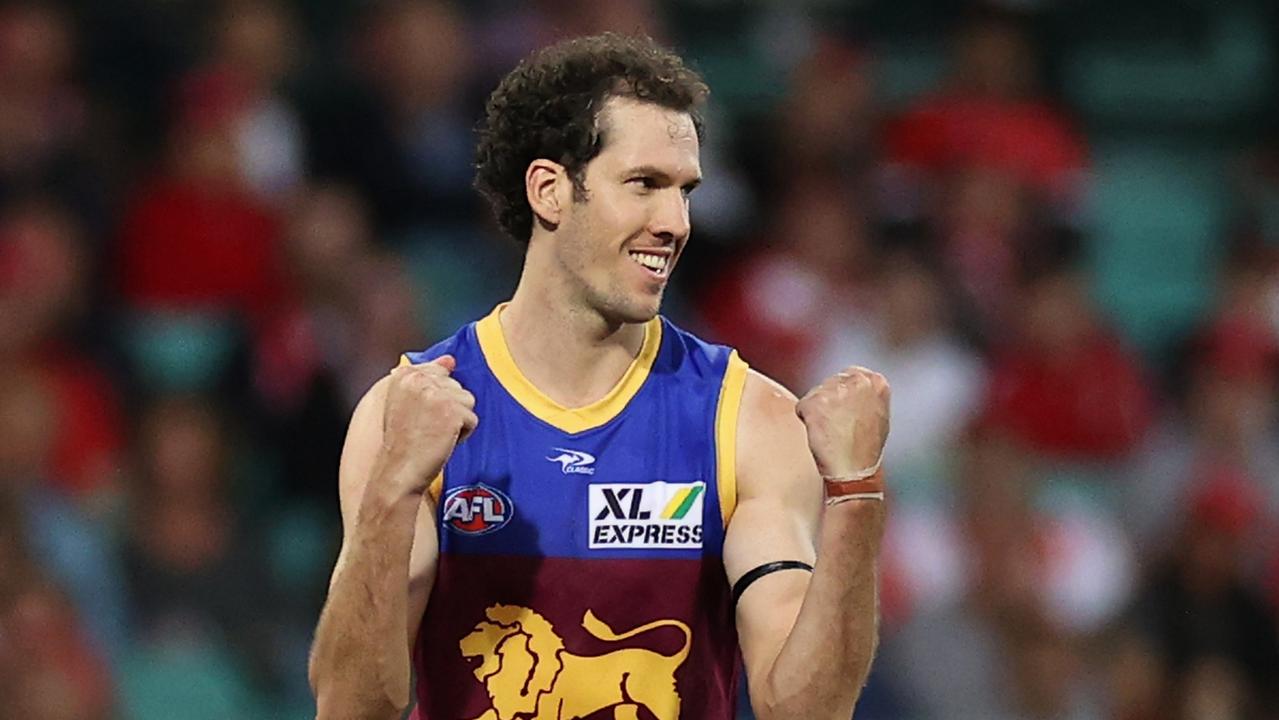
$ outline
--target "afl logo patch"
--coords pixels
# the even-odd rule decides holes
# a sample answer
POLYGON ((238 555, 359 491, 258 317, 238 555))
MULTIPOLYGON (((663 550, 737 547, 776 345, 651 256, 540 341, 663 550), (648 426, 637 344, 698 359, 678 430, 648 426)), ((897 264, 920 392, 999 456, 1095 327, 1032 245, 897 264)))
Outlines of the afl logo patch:
POLYGON ((458 488, 448 493, 443 503, 442 521, 450 530, 465 535, 482 535, 491 533, 501 529, 510 521, 514 513, 514 506, 508 497, 500 491, 487 485, 478 484, 458 488))

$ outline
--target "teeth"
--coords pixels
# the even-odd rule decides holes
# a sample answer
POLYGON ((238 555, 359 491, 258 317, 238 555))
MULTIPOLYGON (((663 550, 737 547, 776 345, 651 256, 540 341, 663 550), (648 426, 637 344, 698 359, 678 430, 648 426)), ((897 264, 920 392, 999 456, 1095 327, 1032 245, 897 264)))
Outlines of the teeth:
POLYGON ((667 259, 665 256, 639 252, 633 252, 629 254, 636 262, 654 271, 661 272, 665 270, 667 263, 667 259))

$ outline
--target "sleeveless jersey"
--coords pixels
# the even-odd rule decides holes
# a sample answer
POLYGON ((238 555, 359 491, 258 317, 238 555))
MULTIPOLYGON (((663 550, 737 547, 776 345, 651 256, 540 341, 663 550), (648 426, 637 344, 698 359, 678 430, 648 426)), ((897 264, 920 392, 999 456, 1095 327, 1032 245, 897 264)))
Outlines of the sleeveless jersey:
POLYGON ((479 426, 454 452, 434 484, 440 552, 435 583, 413 651, 417 706, 413 716, 422 720, 607 718, 727 720, 733 717, 739 658, 731 594, 722 563, 724 531, 734 506, 736 421, 747 367, 730 348, 708 344, 659 317, 646 324, 643 349, 608 396, 585 408, 563 408, 536 389, 516 368, 497 320, 502 307, 423 353, 407 353, 402 362, 421 363, 449 353, 458 361, 453 376, 475 396, 479 426))

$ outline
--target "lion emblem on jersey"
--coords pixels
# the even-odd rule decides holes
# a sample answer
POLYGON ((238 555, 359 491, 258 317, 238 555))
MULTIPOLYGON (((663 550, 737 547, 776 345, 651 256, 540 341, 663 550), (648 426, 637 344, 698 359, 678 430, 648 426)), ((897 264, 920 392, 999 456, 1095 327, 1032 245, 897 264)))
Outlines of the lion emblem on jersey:
POLYGON ((680 701, 673 675, 687 657, 692 640, 689 626, 677 620, 658 620, 618 634, 587 610, 581 625, 596 638, 609 642, 620 642, 657 628, 676 627, 684 633, 682 649, 668 656, 643 648, 621 648, 596 656, 576 655, 567 651, 560 636, 546 619, 529 608, 500 604, 487 608, 484 619, 458 643, 463 657, 480 661, 473 674, 483 683, 493 707, 474 720, 570 720, 612 708, 615 720, 636 719, 641 705, 659 720, 678 720, 680 701))

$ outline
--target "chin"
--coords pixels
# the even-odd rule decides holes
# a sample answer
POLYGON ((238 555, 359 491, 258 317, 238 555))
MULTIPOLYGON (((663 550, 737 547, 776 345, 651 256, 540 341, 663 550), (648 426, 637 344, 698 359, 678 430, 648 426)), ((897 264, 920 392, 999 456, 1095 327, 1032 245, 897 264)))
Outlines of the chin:
POLYGON ((656 303, 648 306, 635 306, 628 308, 628 312, 619 314, 618 319, 625 323, 636 324, 640 324, 648 322, 658 315, 660 308, 656 303))
POLYGON ((644 297, 630 298, 620 302, 612 303, 606 314, 616 322, 632 324, 640 324, 652 320, 660 311, 661 299, 660 295, 656 297, 644 297))

